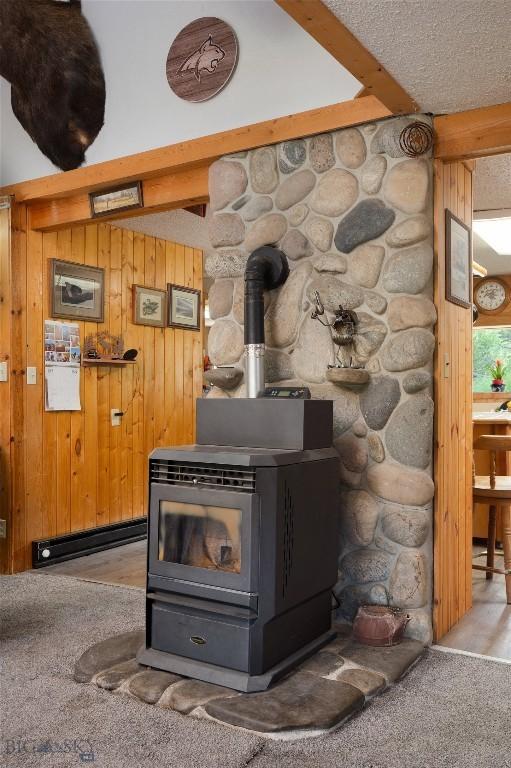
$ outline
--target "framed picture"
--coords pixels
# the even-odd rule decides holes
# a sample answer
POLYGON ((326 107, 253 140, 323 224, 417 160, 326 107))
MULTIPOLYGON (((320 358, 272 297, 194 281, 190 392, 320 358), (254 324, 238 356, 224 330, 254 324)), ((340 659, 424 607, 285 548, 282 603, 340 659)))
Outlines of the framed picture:
POLYGON ((165 327, 167 323, 166 314, 167 291, 138 285, 133 285, 133 322, 136 324, 159 327, 165 327))
POLYGON ((90 193, 89 196, 91 215, 93 218, 110 214, 112 212, 124 211, 133 208, 138 208, 143 207, 143 203, 142 186, 141 182, 134 182, 109 190, 90 193))
POLYGON ((103 322, 104 316, 104 269, 55 259, 51 259, 50 270, 50 313, 52 317, 59 318, 97 322, 103 322))
POLYGON ((200 290, 172 284, 168 284, 168 325, 172 327, 177 327, 192 330, 200 330, 200 310, 201 294, 200 290))
POLYGON ((466 308, 472 308, 472 260, 471 229, 446 208, 446 241, 445 245, 446 259, 446 300, 466 308))

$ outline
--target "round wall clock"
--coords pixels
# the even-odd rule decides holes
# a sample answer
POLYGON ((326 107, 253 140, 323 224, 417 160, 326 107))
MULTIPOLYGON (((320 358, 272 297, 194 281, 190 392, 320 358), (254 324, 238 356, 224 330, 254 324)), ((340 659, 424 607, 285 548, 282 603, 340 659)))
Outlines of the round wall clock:
POLYGON ((489 277, 479 282, 476 287, 474 293, 474 301, 480 313, 489 314, 500 312, 510 302, 509 289, 505 282, 497 278, 489 277))
POLYGON ((168 54, 166 66, 167 80, 174 93, 182 99, 193 102, 201 102, 211 98, 221 91, 228 83, 236 67, 238 56, 238 42, 233 29, 223 21, 215 17, 203 17, 192 22, 182 29, 173 41, 168 54))

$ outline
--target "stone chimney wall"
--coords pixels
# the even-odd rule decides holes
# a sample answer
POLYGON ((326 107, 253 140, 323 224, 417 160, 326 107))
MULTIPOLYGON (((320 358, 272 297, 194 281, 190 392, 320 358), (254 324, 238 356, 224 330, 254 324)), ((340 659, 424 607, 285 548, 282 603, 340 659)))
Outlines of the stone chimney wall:
POLYGON ((339 579, 336 589, 340 614, 351 620, 361 602, 386 603, 402 607, 412 616, 406 634, 427 642, 431 641, 433 447, 433 409, 432 362, 434 350, 433 258, 432 167, 431 153, 413 159, 405 156, 398 141, 401 131, 415 119, 430 123, 428 116, 401 117, 288 142, 222 158, 211 166, 209 232, 212 249, 206 257, 206 274, 215 280, 208 295, 212 320, 207 349, 213 365, 234 365, 234 372, 212 371, 210 397, 243 397, 243 274, 248 253, 265 244, 275 244, 287 254, 292 271, 285 286, 268 297, 266 312, 266 383, 309 385, 314 397, 334 400, 334 441, 339 454, 341 538, 339 545, 339 579), (318 291, 330 318, 339 305, 356 311, 359 321, 353 359, 371 374, 368 385, 340 386, 327 380, 327 366, 335 360, 329 330, 310 318, 314 291, 318 291))

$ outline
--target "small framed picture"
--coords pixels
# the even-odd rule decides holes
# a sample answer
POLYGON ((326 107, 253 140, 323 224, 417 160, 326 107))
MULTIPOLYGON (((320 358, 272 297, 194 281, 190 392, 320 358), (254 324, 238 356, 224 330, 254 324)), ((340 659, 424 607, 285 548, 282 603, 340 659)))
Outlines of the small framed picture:
POLYGON ((166 313, 167 291, 138 285, 133 285, 133 322, 136 324, 159 327, 166 327, 166 313))
POLYGON ((472 254, 471 229, 453 214, 450 210, 446 209, 445 237, 446 271, 446 300, 466 308, 472 308, 472 254))
POLYGON ((104 269, 55 259, 50 260, 50 313, 52 318, 74 319, 103 323, 104 315, 104 269))
POLYGON ((192 330, 200 330, 200 316, 201 294, 200 290, 172 284, 168 284, 168 326, 182 328, 192 330))
POLYGON ((113 212, 117 212, 135 208, 143 207, 143 203, 142 186, 141 182, 138 181, 106 191, 93 192, 89 194, 90 208, 92 218, 107 215, 113 212))

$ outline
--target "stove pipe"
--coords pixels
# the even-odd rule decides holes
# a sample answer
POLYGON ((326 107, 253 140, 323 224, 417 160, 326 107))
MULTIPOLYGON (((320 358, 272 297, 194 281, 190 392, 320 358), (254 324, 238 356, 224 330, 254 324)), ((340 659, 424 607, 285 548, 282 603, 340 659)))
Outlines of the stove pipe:
POLYGON ((272 246, 262 246, 254 251, 248 258, 245 273, 244 334, 246 362, 245 366, 247 398, 256 398, 264 392, 265 382, 264 356, 265 348, 264 321, 264 290, 273 290, 283 285, 289 274, 289 268, 287 259, 284 253, 272 246))

